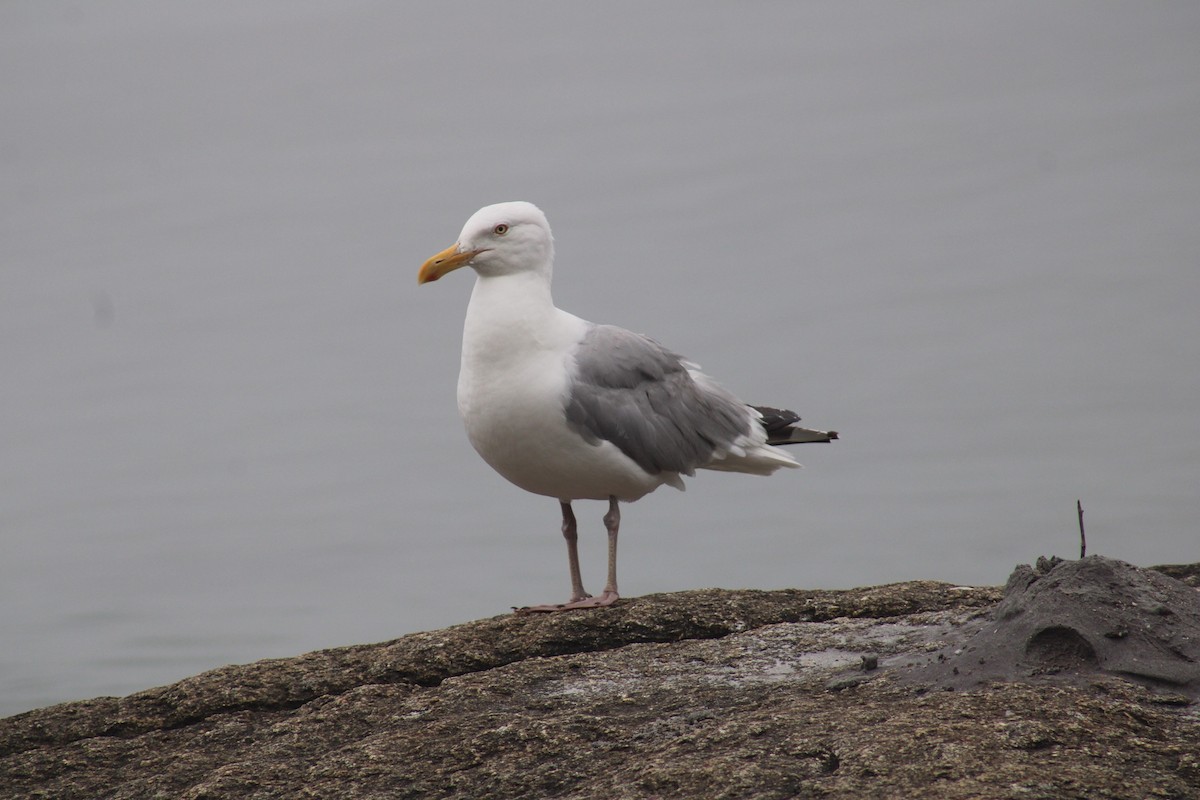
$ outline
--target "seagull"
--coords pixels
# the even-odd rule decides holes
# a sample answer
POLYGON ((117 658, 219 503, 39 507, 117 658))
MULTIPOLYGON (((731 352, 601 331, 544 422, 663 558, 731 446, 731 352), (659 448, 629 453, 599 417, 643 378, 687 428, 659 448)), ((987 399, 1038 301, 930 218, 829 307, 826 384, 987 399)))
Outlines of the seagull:
POLYGON ((683 490, 683 478, 703 469, 764 475, 801 465, 776 445, 832 441, 838 433, 799 428, 794 411, 747 405, 702 372, 698 367, 650 338, 612 325, 594 324, 556 307, 551 296, 554 241, 545 214, 530 202, 507 202, 483 207, 468 219, 454 244, 425 261, 418 272, 418 285, 432 282, 461 267, 471 267, 477 275, 465 318, 457 396, 459 411, 472 446, 495 471, 521 489, 559 500, 570 571, 571 595, 566 603, 517 607, 518 612, 550 612, 607 607, 619 599, 616 563, 621 502, 633 502, 665 484, 683 490), (608 579, 601 595, 588 595, 582 583, 577 546, 577 524, 571 503, 576 500, 607 500, 608 579))

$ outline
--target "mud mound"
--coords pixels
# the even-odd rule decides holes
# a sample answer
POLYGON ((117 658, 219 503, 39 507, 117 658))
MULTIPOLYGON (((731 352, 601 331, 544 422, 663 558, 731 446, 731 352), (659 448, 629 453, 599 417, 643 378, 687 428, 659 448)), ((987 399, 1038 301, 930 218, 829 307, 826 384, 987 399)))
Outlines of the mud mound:
POLYGON ((1117 676, 1157 690, 1200 699, 1200 591, 1162 573, 1094 555, 1077 561, 1039 559, 1037 566, 1019 565, 1009 577, 1002 601, 983 618, 968 625, 958 643, 936 652, 931 663, 911 665, 902 678, 905 682, 947 689, 971 689, 993 681, 1024 681, 1042 679, 1084 684, 1104 675, 1117 676))

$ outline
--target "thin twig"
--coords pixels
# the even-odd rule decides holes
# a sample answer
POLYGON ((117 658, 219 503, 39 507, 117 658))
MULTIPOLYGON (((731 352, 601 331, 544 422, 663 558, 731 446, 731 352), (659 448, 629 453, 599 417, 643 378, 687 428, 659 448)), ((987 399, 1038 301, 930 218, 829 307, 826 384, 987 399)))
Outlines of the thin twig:
POLYGON ((1083 559, 1086 555, 1086 539, 1083 518, 1084 513, 1082 508, 1081 501, 1077 499, 1077 509, 1080 539, 1080 559, 1083 559))

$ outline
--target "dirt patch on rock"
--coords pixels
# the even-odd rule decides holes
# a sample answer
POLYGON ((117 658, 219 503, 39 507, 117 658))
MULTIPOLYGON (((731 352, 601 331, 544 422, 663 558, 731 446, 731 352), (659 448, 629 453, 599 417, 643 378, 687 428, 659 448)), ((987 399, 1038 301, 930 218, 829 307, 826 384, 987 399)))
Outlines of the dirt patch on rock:
POLYGON ((1078 561, 1040 560, 1034 568, 1024 564, 1015 569, 1006 585, 1002 602, 963 630, 960 639, 938 650, 927 663, 911 662, 901 678, 905 683, 950 689, 973 689, 994 681, 1026 681, 1042 679, 1086 685, 1098 676, 1113 676, 1139 683, 1156 691, 1200 699, 1200 591, 1159 572, 1094 555, 1078 561))

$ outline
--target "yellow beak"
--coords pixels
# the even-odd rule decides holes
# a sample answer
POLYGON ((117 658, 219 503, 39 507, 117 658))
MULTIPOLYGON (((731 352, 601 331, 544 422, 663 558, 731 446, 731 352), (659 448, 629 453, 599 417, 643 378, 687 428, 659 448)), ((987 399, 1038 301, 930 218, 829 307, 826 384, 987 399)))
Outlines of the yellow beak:
POLYGON ((423 284, 437 280, 452 271, 466 265, 481 251, 475 250, 459 252, 457 243, 429 258, 421 267, 418 274, 418 285, 423 284))

